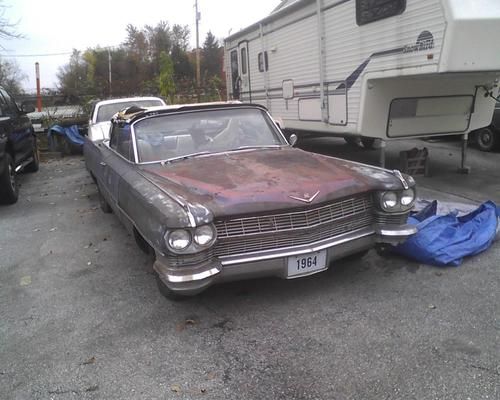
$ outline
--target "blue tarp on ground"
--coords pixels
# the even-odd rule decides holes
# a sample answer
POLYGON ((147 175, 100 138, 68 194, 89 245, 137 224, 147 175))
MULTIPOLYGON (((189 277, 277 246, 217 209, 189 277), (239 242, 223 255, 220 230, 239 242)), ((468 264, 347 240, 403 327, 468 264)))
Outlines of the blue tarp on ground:
POLYGON ((64 127, 59 125, 54 125, 49 128, 48 133, 48 137, 49 143, 52 143, 52 135, 58 135, 65 136, 72 144, 82 146, 84 142, 84 138, 80 133, 77 125, 73 125, 68 127, 64 127))
POLYGON ((457 266, 461 264, 464 257, 475 255, 489 248, 497 233, 497 222, 500 215, 500 208, 490 201, 485 202, 475 210, 463 216, 458 216, 456 212, 445 215, 436 215, 438 203, 434 201, 421 211, 409 217, 408 223, 418 226, 418 232, 402 244, 395 247, 396 252, 420 262, 440 266, 457 266))

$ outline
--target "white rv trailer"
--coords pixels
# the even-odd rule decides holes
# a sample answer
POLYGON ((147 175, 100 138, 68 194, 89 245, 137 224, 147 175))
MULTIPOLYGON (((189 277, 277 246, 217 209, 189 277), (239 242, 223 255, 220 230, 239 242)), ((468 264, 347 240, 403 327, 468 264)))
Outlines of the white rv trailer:
POLYGON ((463 133, 464 143, 468 132, 491 123, 500 74, 500 0, 284 0, 269 16, 225 39, 225 68, 227 76, 228 98, 264 104, 283 128, 295 131, 310 131, 353 139, 360 135, 368 148, 376 138, 384 140, 463 133))

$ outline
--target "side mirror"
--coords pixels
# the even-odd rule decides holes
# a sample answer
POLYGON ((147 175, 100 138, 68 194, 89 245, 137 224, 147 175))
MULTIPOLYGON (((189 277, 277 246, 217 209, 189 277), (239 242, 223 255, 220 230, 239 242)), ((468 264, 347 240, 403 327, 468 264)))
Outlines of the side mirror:
POLYGON ((27 103, 23 103, 21 106, 21 112, 26 113, 30 113, 35 111, 35 107, 31 104, 27 103))
POLYGON ((289 144, 293 147, 297 143, 298 139, 298 136, 295 134, 291 134, 289 138, 288 139, 289 144))

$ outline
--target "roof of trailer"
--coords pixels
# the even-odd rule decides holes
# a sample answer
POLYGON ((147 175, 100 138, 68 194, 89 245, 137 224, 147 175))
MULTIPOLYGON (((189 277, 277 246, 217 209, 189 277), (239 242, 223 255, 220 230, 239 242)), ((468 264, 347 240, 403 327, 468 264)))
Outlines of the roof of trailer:
POLYGON ((314 0, 281 0, 281 3, 272 11, 270 15, 259 21, 227 37, 225 41, 233 40, 238 37, 242 35, 255 30, 258 29, 260 24, 264 24, 275 20, 302 7, 307 4, 314 0))
POLYGON ((272 14, 282 9, 291 4, 299 0, 281 0, 281 3, 270 13, 272 14))

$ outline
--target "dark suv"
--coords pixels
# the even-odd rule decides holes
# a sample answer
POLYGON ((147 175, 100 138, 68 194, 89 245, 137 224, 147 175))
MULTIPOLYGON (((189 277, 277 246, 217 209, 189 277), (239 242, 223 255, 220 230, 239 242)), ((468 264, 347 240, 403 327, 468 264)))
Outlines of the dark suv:
POLYGON ((11 204, 16 202, 18 198, 18 188, 16 182, 16 174, 23 170, 30 172, 37 172, 39 165, 39 160, 36 137, 31 123, 26 113, 34 111, 34 106, 22 106, 20 110, 14 101, 4 88, 0 87, 0 203, 7 204, 11 204))

